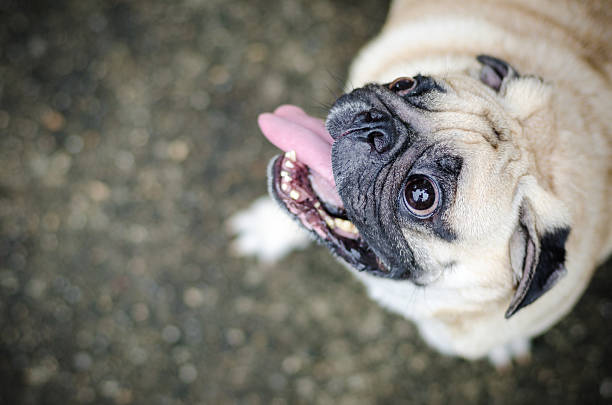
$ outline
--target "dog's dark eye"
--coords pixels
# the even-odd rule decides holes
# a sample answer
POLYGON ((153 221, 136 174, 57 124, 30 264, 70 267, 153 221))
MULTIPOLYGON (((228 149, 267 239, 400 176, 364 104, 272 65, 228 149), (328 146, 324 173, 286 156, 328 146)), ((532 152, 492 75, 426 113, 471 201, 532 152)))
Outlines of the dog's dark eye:
POLYGON ((431 216, 439 205, 440 198, 438 185, 434 180, 427 176, 423 175, 413 175, 408 178, 403 192, 404 202, 409 211, 415 216, 422 219, 431 216))
POLYGON ((401 77, 396 79, 391 83, 389 84, 388 88, 392 91, 401 96, 403 96, 407 94, 416 88, 417 82, 415 79, 408 77, 401 77))

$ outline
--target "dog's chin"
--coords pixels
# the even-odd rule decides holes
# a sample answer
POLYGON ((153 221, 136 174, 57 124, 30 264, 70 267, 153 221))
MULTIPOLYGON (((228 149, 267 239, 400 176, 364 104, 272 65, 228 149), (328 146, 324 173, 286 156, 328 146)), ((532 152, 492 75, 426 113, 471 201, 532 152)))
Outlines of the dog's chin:
POLYGON ((304 228, 310 231, 316 240, 328 248, 332 253, 357 270, 383 277, 392 277, 392 274, 367 244, 348 217, 340 201, 329 197, 337 193, 326 190, 326 185, 320 183, 305 164, 296 159, 295 155, 288 153, 274 157, 271 161, 268 168, 269 188, 270 193, 280 206, 287 210, 291 217, 304 228))

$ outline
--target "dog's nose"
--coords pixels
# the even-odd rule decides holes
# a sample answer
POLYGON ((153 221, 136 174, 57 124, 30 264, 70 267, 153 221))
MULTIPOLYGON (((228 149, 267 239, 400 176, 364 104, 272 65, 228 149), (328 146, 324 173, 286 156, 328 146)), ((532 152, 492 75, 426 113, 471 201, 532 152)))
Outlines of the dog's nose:
POLYGON ((385 113, 375 109, 370 110, 359 113, 354 117, 351 127, 344 135, 356 141, 368 143, 372 149, 381 154, 389 150, 395 142, 396 134, 391 117, 385 113))

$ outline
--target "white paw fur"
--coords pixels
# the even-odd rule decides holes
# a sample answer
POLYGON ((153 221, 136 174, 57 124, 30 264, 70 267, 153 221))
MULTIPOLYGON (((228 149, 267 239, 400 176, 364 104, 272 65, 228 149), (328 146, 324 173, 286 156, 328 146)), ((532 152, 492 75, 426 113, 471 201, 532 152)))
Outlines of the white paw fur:
POLYGON ((281 259, 293 250, 305 248, 311 240, 306 231, 302 229, 289 218, 285 212, 267 196, 263 196, 254 201, 248 208, 235 214, 229 218, 227 225, 230 233, 237 235, 231 246, 232 252, 238 256, 254 256, 263 262, 272 263, 281 259))
POLYGON ((504 370, 510 368, 513 360, 519 363, 527 363, 530 359, 530 353, 531 343, 529 339, 524 338, 520 338, 501 346, 496 347, 489 352, 488 356, 489 362, 499 370, 504 370))

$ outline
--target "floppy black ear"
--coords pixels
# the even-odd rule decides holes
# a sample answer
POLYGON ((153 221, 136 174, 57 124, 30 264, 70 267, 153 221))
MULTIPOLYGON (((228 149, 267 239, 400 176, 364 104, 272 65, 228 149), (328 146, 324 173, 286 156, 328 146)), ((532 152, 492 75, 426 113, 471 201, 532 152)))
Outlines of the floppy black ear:
POLYGON ((511 79, 519 77, 519 75, 513 67, 508 63, 500 59, 487 55, 478 55, 477 60, 483 65, 480 74, 480 79, 483 83, 492 88, 496 91, 500 91, 504 83, 511 79))
POLYGON ((520 277, 516 291, 506 312, 505 317, 509 318, 522 308, 532 303, 553 287, 560 278, 566 274, 565 261, 565 243, 571 228, 557 226, 539 230, 533 209, 529 203, 524 201, 520 209, 520 216, 519 223, 511 238, 510 245, 510 261, 514 274, 520 277))

